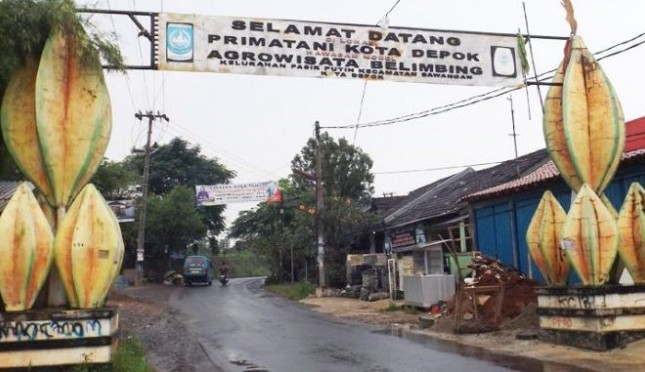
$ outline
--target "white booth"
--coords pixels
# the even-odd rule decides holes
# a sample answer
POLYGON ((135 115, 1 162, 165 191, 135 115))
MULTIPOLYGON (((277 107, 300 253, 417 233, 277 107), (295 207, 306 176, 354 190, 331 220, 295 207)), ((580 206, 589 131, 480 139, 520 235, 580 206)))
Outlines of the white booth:
POLYGON ((455 292, 455 277, 451 274, 447 274, 444 268, 445 264, 443 250, 443 243, 446 241, 435 241, 417 245, 412 248, 412 258, 413 264, 412 273, 402 275, 402 288, 404 292, 404 302, 409 305, 428 308, 440 301, 447 301, 451 299, 455 292))

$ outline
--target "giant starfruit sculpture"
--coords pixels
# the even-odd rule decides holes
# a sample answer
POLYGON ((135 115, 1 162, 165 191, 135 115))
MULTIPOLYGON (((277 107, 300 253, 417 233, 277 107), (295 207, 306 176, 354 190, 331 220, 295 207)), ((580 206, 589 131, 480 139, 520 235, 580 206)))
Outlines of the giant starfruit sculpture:
MULTIPOLYGON (((608 280, 609 272, 615 260, 617 248, 616 218, 617 213, 603 192, 611 181, 618 167, 625 144, 625 127, 622 109, 614 89, 593 54, 588 50, 580 36, 576 35, 577 25, 570 0, 563 0, 572 34, 565 46, 564 58, 557 70, 545 101, 543 127, 547 150, 564 180, 577 194, 576 201, 567 215, 562 239, 562 246, 571 266, 585 285, 602 285, 608 280), (601 225, 594 228, 593 223, 601 225)), ((545 267, 546 272, 556 271, 556 267, 545 267)))
POLYGON ((558 69, 553 81, 556 85, 552 86, 547 94, 543 124, 547 148, 562 177, 576 193, 583 183, 587 184, 600 196, 612 179, 617 169, 625 145, 625 125, 621 106, 610 82, 591 52, 586 47, 581 37, 574 34, 567 44, 564 60, 558 69))
POLYGON ((0 268, 0 293, 5 304, 7 311, 21 311, 30 309, 46 279, 52 262, 54 240, 52 230, 35 197, 27 184, 23 183, 18 188, 5 208, 0 218, 0 268))
POLYGON ((41 58, 36 85, 36 117, 38 137, 46 172, 52 189, 52 198, 55 206, 67 206, 73 198, 90 179, 98 167, 108 144, 111 128, 111 105, 100 62, 96 56, 81 53, 79 39, 56 31, 47 40, 41 58))
POLYGON ((569 265, 562 253, 560 246, 560 241, 563 225, 567 214, 550 191, 546 191, 543 196, 531 221, 527 230, 526 238, 529 252, 534 262, 549 285, 562 286, 567 285, 567 279, 570 269, 569 265))
POLYGON ((618 251, 618 231, 616 219, 602 201, 588 185, 583 184, 574 201, 568 213, 564 224, 562 236, 562 250, 584 285, 602 285, 607 282, 618 251))
POLYGON ((645 190, 639 183, 633 183, 630 187, 618 216, 619 245, 618 252, 635 284, 645 284, 645 190))
POLYGON ((38 65, 29 59, 24 67, 16 71, 11 77, 2 105, 2 129, 7 147, 22 171, 36 186, 52 207, 64 209, 93 175, 104 155, 109 139, 111 128, 111 105, 100 62, 97 55, 88 52, 82 53, 79 39, 59 30, 52 33, 46 42, 38 65))
POLYGON ((45 172, 36 123, 36 107, 35 103, 36 87, 36 80, 39 66, 33 57, 28 57, 25 66, 19 68, 12 74, 7 86, 0 111, 0 120, 3 138, 7 149, 22 172, 36 187, 49 204, 53 205, 52 193, 49 180, 45 172))
POLYGON ((111 284, 118 273, 123 259, 124 246, 118 221, 107 203, 92 184, 88 184, 74 201, 62 222, 57 232, 55 244, 56 265, 61 275, 68 299, 72 307, 91 308, 102 306, 109 291, 111 284))
MULTIPOLYGON (((70 237, 68 241, 56 242, 58 269, 70 306, 84 308, 101 306, 123 259, 123 243, 120 230, 113 213, 95 188, 91 186, 77 202, 73 200, 90 180, 102 160, 109 140, 111 127, 111 106, 101 64, 97 52, 88 46, 82 35, 66 32, 63 26, 50 32, 38 63, 36 57, 28 58, 25 66, 17 70, 10 79, 0 110, 2 130, 7 148, 24 174, 37 188, 46 205, 42 205, 59 237, 70 237), (66 217, 67 208, 74 202, 78 206, 66 217), (63 249, 67 243, 73 244, 63 249)), ((20 264, 0 256, 0 262, 17 270, 20 264)), ((23 288, 15 293, 28 292, 31 282, 22 279, 23 288)), ((10 222, 0 222, 0 229, 15 227, 10 222)), ((24 244, 30 244, 26 234, 24 244)), ((52 303, 59 305, 59 298, 52 303)), ((50 300, 53 293, 50 285, 50 300)))

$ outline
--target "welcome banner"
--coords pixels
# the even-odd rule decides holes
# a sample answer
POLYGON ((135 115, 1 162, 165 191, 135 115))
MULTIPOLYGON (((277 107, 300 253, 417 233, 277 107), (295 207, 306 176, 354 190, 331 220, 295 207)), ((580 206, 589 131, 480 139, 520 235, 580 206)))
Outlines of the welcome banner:
POLYGON ((523 83, 516 35, 488 34, 471 32, 417 29, 391 27, 385 29, 375 26, 281 20, 160 13, 159 21, 158 69, 169 70, 308 77, 341 78, 444 84, 502 86, 516 86, 523 83))

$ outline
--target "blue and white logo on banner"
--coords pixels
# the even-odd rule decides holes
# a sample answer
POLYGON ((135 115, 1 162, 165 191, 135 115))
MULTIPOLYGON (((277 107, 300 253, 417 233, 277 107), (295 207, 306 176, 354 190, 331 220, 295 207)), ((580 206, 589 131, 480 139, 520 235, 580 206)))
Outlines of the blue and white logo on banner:
POLYGON ((194 34, 193 25, 188 23, 168 23, 167 27, 166 37, 167 61, 185 62, 193 62, 194 40, 194 34))

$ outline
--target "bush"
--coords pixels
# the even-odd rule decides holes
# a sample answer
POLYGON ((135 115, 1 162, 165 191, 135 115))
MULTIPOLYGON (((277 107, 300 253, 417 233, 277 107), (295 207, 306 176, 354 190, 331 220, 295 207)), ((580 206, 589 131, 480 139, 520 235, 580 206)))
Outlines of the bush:
POLYGON ((316 288, 316 285, 308 282, 298 282, 293 284, 289 283, 276 284, 270 285, 265 286, 265 289, 271 292, 278 294, 291 300, 298 301, 305 298, 314 292, 316 288))
POLYGON ((148 363, 145 357, 145 351, 142 344, 136 339, 131 338, 124 341, 120 344, 116 353, 113 358, 113 371, 151 372, 153 369, 148 363))

